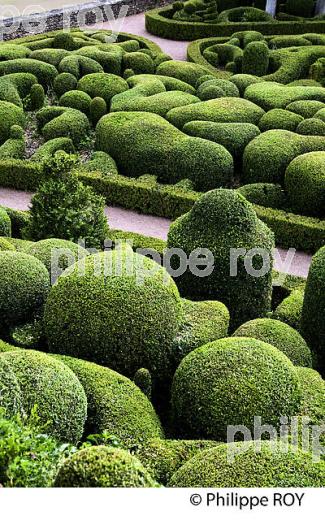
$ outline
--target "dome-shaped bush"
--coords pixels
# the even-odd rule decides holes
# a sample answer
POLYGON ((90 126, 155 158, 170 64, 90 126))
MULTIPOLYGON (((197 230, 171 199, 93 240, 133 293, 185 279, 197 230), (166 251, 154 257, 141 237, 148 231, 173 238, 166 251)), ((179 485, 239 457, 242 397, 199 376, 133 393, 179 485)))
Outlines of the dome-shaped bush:
POLYGON ((290 131, 294 132, 299 124, 303 121, 303 117, 300 115, 280 108, 276 108, 265 113, 258 123, 259 129, 263 132, 274 129, 281 129, 290 131))
MULTIPOLYGON (((302 390, 302 400, 300 410, 300 415, 304 417, 309 417, 310 421, 310 424, 319 425, 323 425, 325 421, 325 382, 317 371, 309 368, 301 367, 297 367, 297 373, 302 390)), ((325 440, 325 431, 322 438, 325 440)))
POLYGON ((153 260, 136 254, 129 247, 90 256, 70 267, 52 288, 45 309, 45 327, 51 351, 83 358, 111 367, 126 375, 133 376, 138 368, 147 368, 157 376, 163 376, 168 366, 169 358, 170 344, 178 329, 181 310, 181 302, 176 285, 163 268, 158 266, 153 260))
POLYGON ((10 236, 11 234, 11 222, 10 218, 5 210, 5 209, 0 207, 0 236, 10 236))
POLYGON ((62 271, 77 261, 81 260, 87 256, 88 252, 86 249, 75 243, 67 240, 52 238, 54 239, 45 239, 32 244, 26 249, 26 253, 37 258, 39 260, 44 264, 50 275, 53 284, 62 271))
POLYGON ((183 437, 208 438, 216 440, 225 440, 227 436, 227 427, 231 425, 244 425, 252 431, 254 426, 254 416, 261 417, 262 424, 278 426, 281 416, 292 416, 299 410, 301 395, 298 378, 291 362, 284 354, 274 347, 256 339, 246 338, 225 338, 198 348, 183 359, 174 376, 172 391, 172 403, 176 425, 183 437))
POLYGON ((272 345, 282 351, 291 360, 294 365, 311 367, 312 363, 312 359, 311 352, 305 341, 297 331, 288 325, 280 321, 266 318, 263 318, 250 321, 242 325, 235 331, 234 336, 254 338, 272 345))
POLYGON ((317 151, 304 154, 297 157, 291 162, 287 168, 285 175, 285 187, 288 194, 289 200, 294 210, 300 213, 313 216, 321 217, 325 215, 325 151, 317 151))
POLYGON ((295 290, 278 305, 273 314, 273 318, 274 318, 288 324, 290 326, 300 332, 300 326, 302 311, 304 296, 304 292, 300 289, 295 290))
POLYGON ((7 240, 5 238, 1 237, 0 238, 0 251, 15 251, 15 246, 7 240))
POLYGON ((93 446, 79 451, 68 458, 60 468, 55 481, 55 487, 105 487, 134 488, 157 487, 157 485, 136 457, 123 450, 102 446, 93 446))
POLYGON ((85 427, 85 433, 100 433, 106 430, 112 435, 116 436, 125 448, 131 448, 145 442, 149 439, 157 437, 161 438, 163 433, 159 419, 151 403, 136 385, 132 381, 112 370, 83 360, 66 356, 59 356, 58 358, 72 370, 78 378, 82 385, 86 394, 88 407, 87 412, 87 419, 85 427))
MULTIPOLYGON (((183 275, 177 277, 177 284, 183 296, 188 296, 194 299, 216 299, 224 303, 230 312, 232 326, 237 326, 247 320, 262 316, 270 310, 271 288, 271 252, 273 245, 273 234, 257 217, 250 203, 236 191, 220 189, 208 192, 196 202, 190 212, 178 218, 170 227, 168 238, 168 248, 181 248, 188 256, 195 250, 199 248, 207 248, 214 257, 214 267, 208 276, 197 276, 188 269, 183 275), (234 272, 229 272, 231 263, 234 272), (265 260, 261 257, 262 252, 265 260)), ((179 260, 175 255, 172 259, 173 268, 178 268, 179 260)))
POLYGON ((325 322, 324 318, 325 312, 325 247, 321 247, 317 253, 313 256, 307 280, 301 318, 301 332, 308 344, 318 355, 320 367, 325 369, 325 322))
MULTIPOLYGON (((8 416, 11 416, 22 412, 22 396, 20 387, 17 378, 10 365, 4 358, 2 354, 0 356, 0 408, 3 408, 8 416)), ((0 340, 0 352, 6 352, 6 344, 0 340)))
POLYGON ((1 340, 0 341, 0 353, 11 351, 13 350, 17 350, 17 347, 14 346, 1 340))
POLYGON ((169 483, 170 487, 190 487, 231 488, 244 487, 248 488, 273 487, 323 487, 325 483, 325 462, 314 462, 311 454, 298 450, 296 453, 281 449, 281 443, 276 444, 269 441, 262 441, 260 450, 254 442, 224 444, 198 454, 189 461, 174 474, 169 483))
POLYGON ((10 326, 28 320, 44 303, 48 294, 50 284, 49 275, 44 265, 37 259, 24 253, 20 253, 13 251, 1 251, 0 256, 0 328, 4 326, 10 326))
POLYGON ((16 350, 0 354, 0 365, 3 369, 9 366, 16 379, 21 392, 22 411, 28 416, 35 405, 41 422, 48 433, 59 439, 75 443, 79 441, 82 435, 86 418, 87 404, 86 396, 81 384, 73 372, 61 362, 43 353, 30 350, 16 350))

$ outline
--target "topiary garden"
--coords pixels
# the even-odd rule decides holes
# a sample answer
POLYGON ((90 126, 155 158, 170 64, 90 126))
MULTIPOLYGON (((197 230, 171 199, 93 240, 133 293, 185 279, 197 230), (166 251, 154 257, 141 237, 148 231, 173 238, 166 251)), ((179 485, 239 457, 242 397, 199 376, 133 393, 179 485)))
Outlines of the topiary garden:
POLYGON ((147 27, 155 33, 172 38, 180 26, 179 39, 205 37, 189 45, 188 62, 174 60, 154 43, 140 36, 120 33, 116 41, 106 41, 111 32, 100 30, 57 31, 0 43, 0 187, 34 192, 28 212, 0 207, 0 487, 321 487, 325 485, 324 456, 317 463, 300 439, 297 450, 282 450, 292 434, 283 435, 283 418, 321 427, 325 420, 325 219, 325 114, 323 18, 314 18, 314 5, 283 2, 275 18, 265 12, 265 1, 238 2, 189 0, 147 14, 147 27), (105 203, 172 219, 167 241, 109 228, 105 203), (314 254, 307 279, 291 276, 279 284, 273 266, 274 246, 298 248, 314 254), (254 438, 257 417, 281 438, 276 442, 263 433, 260 445, 254 438), (24 461, 31 451, 37 455, 34 467, 24 461), (219 37, 209 37, 218 25, 219 37), (231 426, 241 429, 231 438, 231 426))

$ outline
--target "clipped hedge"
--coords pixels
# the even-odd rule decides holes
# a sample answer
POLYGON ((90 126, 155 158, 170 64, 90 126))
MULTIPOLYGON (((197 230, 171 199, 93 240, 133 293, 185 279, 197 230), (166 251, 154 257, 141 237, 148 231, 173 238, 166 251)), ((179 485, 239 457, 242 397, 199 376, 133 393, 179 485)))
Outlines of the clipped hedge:
POLYGON ((275 310, 273 314, 273 317, 287 324, 298 331, 302 330, 301 329, 301 320, 303 304, 304 296, 304 292, 300 289, 295 290, 280 303, 275 310))

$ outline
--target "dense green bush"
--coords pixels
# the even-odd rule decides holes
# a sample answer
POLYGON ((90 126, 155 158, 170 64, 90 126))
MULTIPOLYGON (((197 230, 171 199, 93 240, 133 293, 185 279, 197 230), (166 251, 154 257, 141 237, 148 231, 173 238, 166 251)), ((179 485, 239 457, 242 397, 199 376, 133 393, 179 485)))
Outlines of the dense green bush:
POLYGON ((320 58, 311 66, 310 71, 311 78, 318 82, 323 86, 325 85, 325 58, 320 58))
POLYGON ((317 354, 320 367, 323 370, 325 366, 325 324, 324 320, 325 304, 325 247, 322 247, 313 257, 309 271, 306 286, 302 312, 301 325, 301 331, 308 344, 317 354))
POLYGON ((78 171, 96 172, 100 172, 103 177, 111 175, 118 175, 118 170, 114 159, 104 152, 97 151, 92 154, 89 160, 82 164, 78 169, 78 171))
POLYGON ((6 238, 0 237, 0 251, 9 251, 7 250, 15 251, 15 249, 14 245, 9 242, 6 238))
POLYGON ((269 65, 269 50, 267 44, 262 41, 254 41, 247 44, 244 50, 242 64, 242 73, 247 74, 254 75, 260 77, 266 75, 268 71, 269 65))
MULTIPOLYGON (((187 136, 164 119, 156 114, 139 112, 123 113, 118 112, 106 115, 99 122, 96 129, 96 147, 112 156, 116 161, 120 171, 130 176, 139 176, 145 172, 156 174, 161 181, 175 183, 183 178, 190 178, 193 182, 195 189, 205 190, 220 186, 229 184, 233 171, 233 158, 223 146, 201 139, 187 136), (205 158, 204 163, 201 156, 205 158)), ((185 111, 187 106, 175 109, 185 111)), ((200 106, 203 103, 195 103, 200 106)))
POLYGON ((154 74, 155 70, 154 60, 148 55, 141 52, 131 52, 123 55, 122 61, 124 69, 132 69, 135 74, 154 74))
POLYGON ((0 101, 0 145, 10 137, 11 126, 18 125, 24 128, 25 124, 25 115, 22 109, 13 104, 6 101, 0 101))
POLYGON ((85 75, 95 73, 99 73, 104 72, 103 67, 98 62, 91 58, 84 56, 77 55, 73 54, 69 54, 69 55, 61 60, 59 64, 58 69, 60 73, 65 73, 72 74, 75 78, 79 79, 85 75))
POLYGON ((13 325, 27 320, 42 307, 47 297, 49 289, 49 276, 47 271, 43 264, 38 260, 24 253, 20 253, 13 251, 2 251, 0 254, 1 277, 0 282, 1 286, 0 315, 1 315, 0 328, 13 325))
POLYGON ((260 9, 257 9, 253 7, 248 7, 237 7, 229 9, 222 11, 218 18, 218 23, 222 23, 231 22, 235 23, 240 22, 266 22, 275 23, 274 18, 268 13, 260 9))
POLYGON ((325 152, 312 152, 301 155, 295 158, 289 165, 286 170, 285 177, 285 187, 287 192, 291 207, 299 213, 308 215, 321 217, 325 216, 325 152))
MULTIPOLYGON (((309 368, 297 368, 297 372, 302 390, 302 401, 300 411, 300 416, 309 418, 309 424, 321 426, 324 425, 325 417, 325 382, 317 371, 309 368)), ((324 440, 324 433, 323 438, 324 440)))
POLYGON ((311 367, 312 363, 312 358, 310 350, 302 336, 294 329, 288 325, 278 320, 263 318, 250 321, 242 325, 235 331, 234 336, 241 337, 255 338, 264 342, 272 345, 282 351, 291 360, 294 365, 311 367))
POLYGON ((262 116, 258 124, 260 130, 263 132, 274 129, 281 129, 290 131, 295 132, 297 126, 305 119, 300 115, 294 113, 284 109, 272 109, 262 116))
POLYGON ((152 439, 143 445, 136 451, 136 455, 154 479, 161 484, 167 485, 174 472, 176 471, 194 456, 203 451, 219 445, 216 441, 202 440, 192 440, 152 439))
POLYGON ((52 85, 58 73, 56 68, 51 64, 27 58, 20 58, 7 61, 0 61, 0 75, 5 75, 15 73, 20 73, 24 72, 33 74, 37 79, 40 84, 45 87, 52 85))
POLYGON ((51 139, 41 145, 31 157, 31 161, 34 161, 38 163, 48 160, 50 157, 54 156, 57 151, 63 151, 69 154, 75 153, 75 149, 72 140, 68 137, 56 137, 58 138, 51 139))
POLYGON ((29 94, 24 100, 24 105, 26 110, 28 111, 32 111, 37 110, 43 107, 45 100, 45 94, 44 87, 37 83, 33 85, 32 86, 29 94))
POLYGON ((0 485, 3 487, 25 487, 50 487, 57 472, 57 468, 70 453, 70 449, 68 445, 63 446, 59 444, 57 440, 45 434, 35 413, 28 421, 23 420, 18 416, 8 419, 0 409, 0 485))
POLYGON ((278 209, 285 209, 287 206, 287 198, 285 193, 281 185, 277 184, 259 183, 253 184, 247 184, 239 188, 238 187, 238 192, 246 198, 249 202, 265 207, 273 208, 278 209))
POLYGON ((63 73, 58 74, 55 79, 54 81, 53 88, 57 95, 60 96, 69 91, 74 90, 77 86, 77 80, 75 76, 70 73, 66 72, 61 72, 63 73))
POLYGON ((227 425, 243 425, 253 432, 255 416, 260 416, 263 424, 279 426, 281 416, 293 416, 300 410, 301 392, 294 366, 284 354, 274 347, 256 339, 248 338, 226 338, 208 344, 197 349, 184 358, 175 373, 172 389, 172 401, 175 423, 181 435, 187 438, 205 438, 217 440, 227 440, 227 425))
POLYGON ((229 444, 224 444, 198 454, 183 466, 174 474, 169 483, 170 487, 192 487, 227 488, 248 487, 252 488, 267 487, 315 487, 324 486, 325 478, 325 462, 315 463, 310 453, 299 450, 295 451, 288 450, 281 446, 281 442, 263 441, 259 449, 254 441, 229 444))
POLYGON ((102 97, 94 97, 91 101, 91 103, 89 109, 89 117, 95 127, 97 123, 107 112, 107 105, 105 101, 102 97))
POLYGON ((187 62, 173 60, 169 60, 162 63, 158 66, 156 70, 156 74, 159 75, 167 76, 178 79, 195 87, 198 80, 202 76, 210 73, 209 69, 199 65, 187 62))
POLYGON ((241 159, 244 150, 248 143, 260 134, 258 127, 250 123, 220 123, 205 121, 192 121, 184 125, 183 130, 186 133, 192 136, 210 140, 224 146, 232 155, 236 159, 241 159))
POLYGON ((2 354, 10 351, 11 347, 0 340, 0 412, 4 409, 9 417, 22 412, 22 393, 17 378, 10 365, 6 360, 3 360, 2 354))
POLYGON ((21 392, 21 398, 22 412, 28 416, 36 405, 37 412, 46 432, 64 441, 76 442, 81 439, 86 418, 87 404, 86 396, 80 382, 71 370, 62 363, 41 352, 20 349, 16 351, 3 352, 0 356, 0 365, 9 366, 16 378, 21 392))
POLYGON ((110 369, 80 359, 64 356, 56 357, 69 367, 75 374, 83 386, 87 399, 87 419, 85 427, 85 434, 101 433, 107 431, 118 439, 121 446, 129 449, 142 444, 150 439, 163 437, 163 433, 158 416, 149 400, 133 382, 120 374, 110 369))
POLYGON ((325 102, 325 93, 322 87, 290 86, 289 86, 269 81, 249 85, 245 91, 244 98, 258 105, 267 111, 276 108, 283 108, 296 101, 300 101, 304 100, 309 101, 316 100, 314 101, 325 102))
POLYGON ((300 331, 300 326, 302 311, 304 296, 304 292, 300 289, 295 290, 280 303, 273 313, 273 317, 289 325, 296 330, 300 331))
POLYGON ((87 115, 89 114, 90 106, 92 100, 90 96, 84 92, 80 91, 68 91, 60 97, 59 104, 62 106, 73 108, 79 110, 87 115))
POLYGON ((263 133, 248 144, 244 152, 243 161, 243 170, 245 183, 254 183, 258 182, 277 183, 283 184, 286 169, 293 159, 300 155, 314 151, 325 151, 325 138, 321 136, 307 136, 301 135, 285 130, 270 130, 263 133))
POLYGON ((313 118, 306 119, 301 122, 296 129, 296 133, 303 135, 325 136, 325 122, 315 117, 313 118))
POLYGON ((210 342, 227 336, 229 323, 229 313, 225 305, 217 301, 202 301, 194 302, 183 299, 183 316, 180 328, 173 342, 173 355, 175 366, 190 352, 195 349, 210 342))
POLYGON ((70 55, 69 51, 62 49, 51 48, 47 49, 40 49, 32 51, 28 58, 51 64, 57 68, 62 59, 70 55))
POLYGON ((57 475, 54 483, 55 487, 103 487, 134 488, 157 487, 157 485, 136 457, 124 450, 102 446, 93 446, 81 450, 69 457, 60 468, 57 475))
POLYGON ((72 108, 56 106, 49 106, 41 109, 37 114, 37 119, 40 130, 46 141, 61 137, 68 137, 73 141, 74 145, 78 145, 86 138, 90 128, 89 122, 87 116, 79 110, 72 108))
POLYGON ((71 355, 94 361, 111 367, 131 377, 140 368, 148 368, 156 377, 164 378, 169 370, 171 342, 178 330, 181 313, 181 302, 176 285, 163 268, 159 266, 152 260, 133 253, 130 247, 109 252, 88 256, 80 267, 80 261, 70 267, 65 276, 59 278, 57 284, 52 287, 45 310, 45 326, 50 348, 54 352, 71 355), (84 269, 82 278, 79 272, 80 268, 84 269))
POLYGON ((93 73, 95 74, 89 74, 83 77, 79 80, 77 88, 82 91, 87 93, 91 98, 102 97, 109 107, 111 98, 115 95, 125 91, 129 89, 127 82, 122 78, 113 74, 93 73))
MULTIPOLYGON (((208 248, 213 255, 215 268, 204 277, 198 277, 188 270, 176 279, 182 294, 197 299, 217 299, 224 303, 230 312, 232 326, 237 326, 247 320, 264 315, 270 308, 271 286, 271 268, 270 252, 273 246, 273 236, 269 229, 258 219, 251 205, 236 191, 220 189, 212 191, 202 196, 194 205, 190 212, 180 217, 171 225, 168 236, 168 247, 181 248, 188 255, 198 248, 208 248), (245 254, 253 248, 256 254, 251 257, 253 270, 258 271, 263 268, 264 263, 261 253, 261 247, 270 261, 270 265, 265 264, 266 270, 257 277, 251 275, 245 265, 245 254), (231 275, 229 267, 231 261, 230 250, 242 248, 235 260, 236 270, 236 276, 231 275)), ((178 259, 174 258, 171 263, 174 269, 178 267, 178 259)))
POLYGON ((222 96, 229 97, 239 97, 239 91, 235 84, 229 81, 215 78, 214 79, 210 79, 200 84, 197 89, 197 96, 203 101, 208 98, 205 93, 209 87, 215 87, 221 90, 221 96, 218 95, 214 97, 222 97, 222 96))
POLYGON ((76 242, 81 238, 87 247, 99 247, 105 239, 108 230, 108 226, 104 208, 105 203, 103 197, 95 194, 91 188, 82 184, 74 170, 76 163, 75 156, 70 156, 64 152, 58 152, 52 157, 48 157, 43 166, 44 181, 32 199, 29 221, 24 231, 25 237, 35 241, 54 237, 69 240, 76 242))
POLYGON ((11 221, 9 216, 7 212, 4 208, 0 207, 0 236, 11 236, 11 221))
POLYGON ((0 160, 11 159, 9 158, 18 159, 23 159, 25 154, 25 143, 24 132, 22 128, 17 125, 13 125, 10 130, 9 140, 8 138, 0 147, 0 160))

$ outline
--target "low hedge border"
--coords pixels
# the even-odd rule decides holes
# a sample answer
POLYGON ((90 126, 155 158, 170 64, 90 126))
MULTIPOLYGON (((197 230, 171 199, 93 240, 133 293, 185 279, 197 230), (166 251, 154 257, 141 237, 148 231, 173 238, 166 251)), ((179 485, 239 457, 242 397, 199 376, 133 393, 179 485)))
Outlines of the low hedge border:
POLYGON ((286 22, 278 21, 277 23, 261 22, 224 23, 214 24, 210 23, 192 22, 174 20, 169 17, 173 12, 172 7, 168 6, 148 11, 145 15, 146 30, 150 33, 160 37, 169 39, 191 41, 206 37, 220 36, 219 37, 231 36, 234 32, 250 30, 260 32, 265 35, 272 35, 312 33, 325 33, 325 21, 318 20, 316 21, 290 21, 286 22))
MULTIPOLYGON (((113 175, 103 178, 98 172, 79 172, 79 178, 83 183, 93 187, 96 192, 104 196, 107 204, 120 206, 147 214, 174 219, 189 211, 201 194, 193 191, 188 191, 176 185, 163 185, 150 181, 125 177, 121 175, 113 175)), ((277 245, 286 248, 294 247, 299 250, 314 252, 325 244, 325 221, 310 217, 306 217, 294 214, 281 210, 254 205, 255 210, 259 218, 265 222, 274 232, 277 245)), ((2 160, 0 164, 0 186, 10 188, 27 191, 35 191, 39 185, 42 175, 39 165, 24 160, 2 160)))

